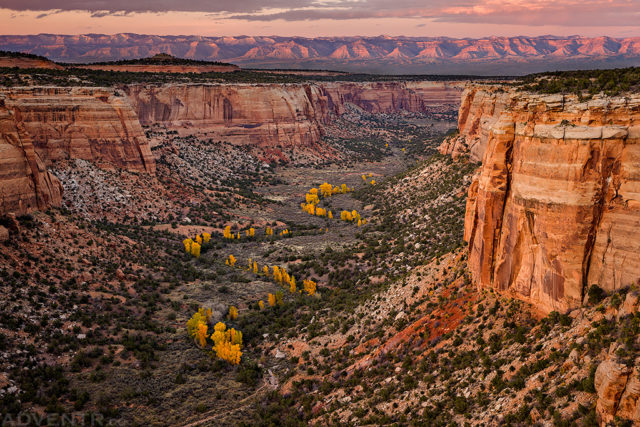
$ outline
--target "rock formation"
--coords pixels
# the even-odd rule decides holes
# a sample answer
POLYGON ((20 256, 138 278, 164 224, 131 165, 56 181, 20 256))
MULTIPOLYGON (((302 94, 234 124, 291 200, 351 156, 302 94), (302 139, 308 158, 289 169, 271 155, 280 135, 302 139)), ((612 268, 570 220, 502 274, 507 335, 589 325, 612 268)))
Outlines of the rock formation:
POLYGON ((48 166, 59 160, 74 159, 82 159, 91 161, 105 168, 122 168, 132 171, 154 173, 155 163, 147 140, 135 112, 132 108, 127 97, 113 89, 95 88, 26 87, 1 89, 0 94, 4 99, 6 107, 12 111, 14 119, 22 126, 31 137, 37 154, 48 166))
POLYGON ((610 292, 636 282, 640 277, 640 132, 640 96, 609 98, 600 95, 583 103, 574 96, 553 95, 549 96, 511 91, 496 96, 496 89, 469 88, 461 108, 461 118, 461 138, 475 142, 476 154, 483 154, 482 166, 470 186, 465 222, 465 238, 469 243, 469 265, 475 282, 482 287, 490 287, 532 303, 542 311, 566 311, 580 306, 588 286, 595 284, 610 292), (466 105, 482 106, 476 111, 466 105), (491 100, 473 103, 476 99, 491 100))
POLYGON ((461 154, 468 154, 472 160, 481 161, 485 152, 491 128, 497 121, 501 114, 513 100, 506 91, 502 90, 498 87, 469 85, 463 92, 458 115, 458 127, 459 133, 446 139, 440 147, 440 152, 456 158, 461 154))
POLYGON ((423 112, 431 108, 456 105, 461 89, 455 84, 437 82, 339 83, 318 84, 255 84, 167 85, 161 86, 133 85, 125 88, 142 124, 160 123, 182 135, 194 135, 203 140, 226 141, 237 144, 256 146, 272 153, 266 157, 286 158, 282 151, 294 149, 302 150, 327 151, 320 141, 323 131, 322 124, 329 122, 333 114, 339 115, 345 112, 345 103, 351 103, 369 112, 376 113, 388 113, 402 110, 418 112, 423 112))
MULTIPOLYGON (((631 361, 633 366, 618 357, 619 344, 613 342, 605 359, 598 365, 595 375, 595 386, 597 395, 596 410, 603 423, 611 423, 617 417, 634 421, 635 425, 640 424, 640 377, 639 360, 631 361)), ((623 303, 618 310, 617 317, 618 321, 628 316, 637 315, 639 303, 639 294, 636 289, 628 292, 623 303)))
POLYGON ((15 120, 14 114, 4 106, 2 98, 0 98, 0 214, 12 213, 23 214, 39 209, 45 209, 50 206, 59 206, 61 202, 62 187, 59 181, 47 171, 42 161, 35 150, 30 136, 22 124, 15 120))

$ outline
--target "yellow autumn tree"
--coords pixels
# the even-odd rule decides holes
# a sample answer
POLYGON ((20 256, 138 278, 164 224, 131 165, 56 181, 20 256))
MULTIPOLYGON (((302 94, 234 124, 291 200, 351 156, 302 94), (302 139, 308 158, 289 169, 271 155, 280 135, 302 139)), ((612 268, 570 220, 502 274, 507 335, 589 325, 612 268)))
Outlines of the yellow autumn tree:
POLYGON ((249 235, 250 237, 254 237, 255 235, 255 228, 251 227, 249 230, 249 235))
POLYGON ((234 306, 230 306, 228 316, 230 320, 235 320, 238 316, 238 309, 234 306))
POLYGON ((263 310, 264 308, 264 302, 261 300, 259 300, 258 305, 260 310, 263 310))
POLYGON ((375 185, 376 183, 376 182, 373 178, 370 183, 371 185, 375 185))
POLYGON ((319 203, 319 199, 317 194, 307 193, 305 195, 305 199, 307 204, 312 204, 316 205, 319 203))
POLYGON ((254 261, 253 264, 253 268, 252 266, 253 272, 253 273, 257 275, 259 271, 258 268, 257 262, 254 261))
POLYGON ((278 306, 282 306, 283 304, 283 294, 281 291, 277 291, 275 295, 276 303, 278 306))
POLYGON ((204 242, 205 243, 209 243, 209 242, 211 238, 211 234, 204 232, 202 234, 202 238, 204 242))
POLYGON ((333 190, 333 186, 330 184, 326 182, 325 182, 319 186, 320 192, 320 194, 324 197, 330 197, 332 194, 333 190))
POLYGON ((333 216, 332 211, 329 210, 327 214, 327 216, 329 219, 333 219, 333 216))
POLYGON ((265 265, 263 268, 263 274, 268 277, 269 275, 269 267, 265 265))
POLYGON ((223 237, 227 239, 233 239, 233 235, 231 232, 231 228, 230 226, 226 226, 223 232, 223 237))
POLYGON ((237 261, 237 260, 233 255, 229 255, 225 263, 227 265, 234 267, 237 261))
POLYGON ((297 290, 296 285, 295 278, 292 276, 291 275, 289 282, 290 287, 289 289, 291 294, 296 293, 297 290))
POLYGON ((193 241, 191 238, 188 238, 183 241, 183 242, 185 249, 185 250, 187 253, 191 253, 191 248, 193 241))
POLYGON ((207 333, 208 325, 205 323, 199 323, 196 331, 196 335, 195 337, 196 341, 201 348, 204 348, 206 345, 206 340, 208 337, 207 333))
POLYGON ((343 194, 348 192, 349 189, 348 189, 347 185, 343 183, 342 185, 341 183, 341 191, 343 194))
POLYGON ((280 283, 282 282, 282 274, 278 266, 273 266, 273 278, 275 282, 280 283))
POLYGON ((191 254, 195 257, 200 257, 201 245, 195 242, 194 241, 191 245, 191 254))
POLYGON ((240 349, 240 346, 227 341, 223 341, 213 346, 213 349, 217 356, 218 357, 234 365, 238 365, 240 362, 242 353, 240 349))
POLYGON ((315 294, 316 292, 317 285, 315 281, 305 279, 304 281, 303 279, 303 286, 305 291, 311 296, 315 294))
POLYGON ((274 307, 276 304, 276 296, 270 293, 268 295, 268 302, 269 306, 274 307))
POLYGON ((232 364, 239 364, 241 359, 242 334, 238 331, 232 328, 227 331, 225 323, 219 322, 214 327, 214 333, 210 336, 214 343, 213 350, 216 354, 216 356, 232 364))

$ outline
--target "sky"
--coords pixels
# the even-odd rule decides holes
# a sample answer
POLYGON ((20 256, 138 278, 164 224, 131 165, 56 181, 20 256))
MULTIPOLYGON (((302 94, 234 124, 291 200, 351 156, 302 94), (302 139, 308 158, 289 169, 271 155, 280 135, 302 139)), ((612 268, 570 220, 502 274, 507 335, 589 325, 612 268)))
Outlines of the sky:
POLYGON ((569 35, 627 37, 640 36, 640 0, 567 0, 563 1, 543 0, 273 0, 269 1, 247 0, 0 0, 0 34, 36 34, 40 33, 71 34, 95 33, 108 34, 127 32, 143 34, 225 36, 247 35, 316 36, 372 36, 379 35, 427 37, 434 36, 465 37, 504 36, 569 35))

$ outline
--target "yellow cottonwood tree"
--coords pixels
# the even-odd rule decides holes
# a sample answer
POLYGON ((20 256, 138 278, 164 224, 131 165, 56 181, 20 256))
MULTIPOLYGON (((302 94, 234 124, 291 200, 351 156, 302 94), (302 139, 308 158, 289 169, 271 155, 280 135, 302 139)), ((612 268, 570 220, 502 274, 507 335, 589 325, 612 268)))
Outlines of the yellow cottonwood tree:
POLYGON ((238 309, 234 306, 230 306, 228 316, 230 320, 234 320, 237 318, 238 314, 238 309))
POLYGON ((263 310, 264 308, 264 302, 261 300, 259 300, 258 305, 260 310, 263 310))
POLYGON ((269 293, 268 298, 268 302, 269 306, 274 307, 276 304, 276 298, 274 294, 269 293))
POLYGON ((333 216, 332 211, 329 210, 327 215, 329 219, 333 219, 333 216))
POLYGON ((229 255, 225 263, 227 265, 234 267, 237 260, 233 255, 229 255))
POLYGON ((317 286, 316 282, 309 280, 305 279, 304 281, 303 279, 303 286, 305 291, 311 296, 315 294, 317 286))
POLYGON ((233 239, 233 235, 231 232, 231 228, 230 226, 226 226, 223 232, 223 237, 227 239, 233 239))
POLYGON ((204 348, 206 345, 206 339, 208 338, 207 331, 208 327, 206 323, 199 323, 196 331, 196 335, 195 337, 196 341, 200 347, 204 348))
POLYGON ((278 306, 282 306, 283 304, 283 294, 281 291, 277 291, 275 295, 276 303, 278 306))
POLYGON ((191 253, 191 248, 193 241, 191 238, 188 238, 183 241, 183 242, 185 249, 185 250, 187 253, 191 253))
POLYGON ((259 271, 258 268, 257 262, 254 261, 253 264, 253 273, 257 275, 259 271))
POLYGON ((325 182, 319 186, 320 192, 320 194, 324 197, 329 197, 332 195, 333 187, 332 185, 326 182, 325 182))
POLYGON ((195 257, 200 257, 201 245, 195 242, 194 241, 191 245, 191 254, 195 257))
POLYGON ((205 243, 209 243, 211 236, 209 233, 203 232, 202 234, 202 238, 204 242, 205 243))

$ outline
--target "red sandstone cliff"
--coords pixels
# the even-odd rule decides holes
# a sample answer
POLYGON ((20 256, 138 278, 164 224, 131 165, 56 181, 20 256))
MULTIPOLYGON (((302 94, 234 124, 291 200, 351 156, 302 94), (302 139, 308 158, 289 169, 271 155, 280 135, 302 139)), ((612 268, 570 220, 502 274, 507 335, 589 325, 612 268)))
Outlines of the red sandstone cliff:
MULTIPOLYGON (((597 284, 606 290, 613 290, 632 284, 640 278, 640 146, 640 96, 612 98, 597 97, 587 102, 579 102, 575 96, 549 96, 513 92, 498 94, 491 88, 467 89, 467 94, 474 92, 473 99, 500 99, 500 104, 509 107, 487 108, 487 118, 470 108, 468 117, 476 117, 472 125, 461 127, 461 138, 476 140, 479 147, 485 144, 482 165, 469 190, 465 226, 465 238, 469 243, 469 265, 476 283, 482 287, 491 287, 532 303, 543 311, 566 311, 580 306, 588 285, 597 284)), ((469 124, 469 118, 460 117, 461 122, 469 124)), ((484 101, 477 105, 492 104, 484 101)))
POLYGON ((161 86, 139 85, 128 86, 126 90, 142 124, 161 123, 183 135, 194 135, 201 139, 222 140, 238 144, 255 146, 275 153, 290 149, 326 152, 330 149, 321 145, 322 124, 329 122, 332 114, 342 115, 346 103, 351 103, 373 113, 388 113, 402 110, 418 112, 423 112, 431 108, 456 105, 461 88, 457 85, 444 82, 419 82, 351 83, 338 82, 319 84, 263 84, 167 85, 161 86))
POLYGON ((45 209, 50 206, 59 206, 61 202, 62 187, 59 181, 45 169, 44 163, 36 153, 30 136, 22 124, 15 120, 14 113, 6 108, 1 97, 0 99, 0 214, 13 213, 23 214, 38 209, 45 209))
POLYGON ((32 138, 36 153, 48 165, 60 160, 71 159, 82 159, 91 161, 105 168, 121 168, 133 171, 154 173, 155 163, 146 138, 136 115, 127 97, 111 89, 93 88, 27 87, 25 88, 8 88, 1 91, 7 108, 13 111, 15 120, 22 125, 32 138))
POLYGON ((473 85, 469 85, 462 93, 458 117, 458 134, 446 139, 440 147, 440 152, 456 158, 461 154, 468 154, 472 160, 481 161, 487 146, 490 130, 505 109, 510 108, 515 99, 507 92, 496 87, 485 87, 473 85))

